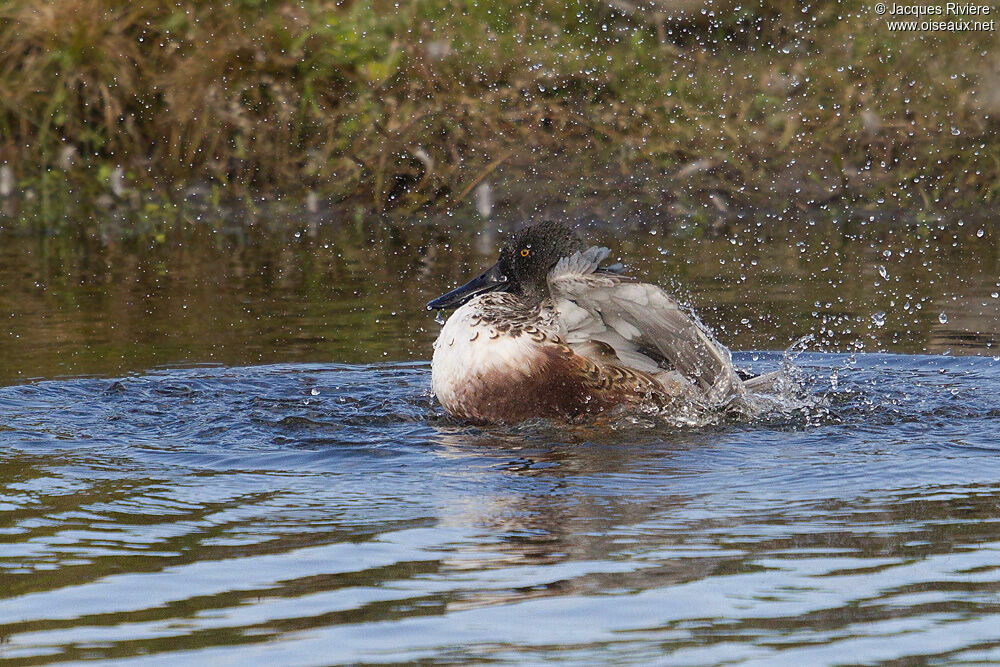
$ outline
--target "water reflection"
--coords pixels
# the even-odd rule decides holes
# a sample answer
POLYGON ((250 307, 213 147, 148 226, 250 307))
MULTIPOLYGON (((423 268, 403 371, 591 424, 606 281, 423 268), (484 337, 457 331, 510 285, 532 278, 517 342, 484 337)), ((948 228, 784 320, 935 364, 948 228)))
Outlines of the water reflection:
MULTIPOLYGON (((379 223, 348 226, 333 222, 315 227, 285 219, 281 224, 239 227, 203 220, 170 228, 166 233, 122 239, 106 235, 39 237, 0 232, 0 310, 10 323, 0 342, 0 383, 23 382, 32 378, 85 374, 111 375, 162 365, 214 362, 229 365, 290 361, 357 362, 427 358, 438 327, 422 305, 484 263, 482 238, 468 231, 416 224, 404 229, 379 223)), ((942 224, 932 228, 897 226, 889 223, 846 224, 830 220, 766 221, 717 236, 704 236, 697 228, 633 230, 590 226, 587 238, 613 247, 634 273, 666 285, 694 304, 724 342, 737 349, 782 349, 810 332, 816 349, 981 354, 997 351, 1000 260, 992 227, 980 237, 977 225, 942 224)))

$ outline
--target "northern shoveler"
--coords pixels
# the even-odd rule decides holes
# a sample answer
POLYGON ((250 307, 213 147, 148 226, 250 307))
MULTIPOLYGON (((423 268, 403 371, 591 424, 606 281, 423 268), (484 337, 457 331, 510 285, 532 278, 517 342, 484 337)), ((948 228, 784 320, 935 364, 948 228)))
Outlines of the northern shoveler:
POLYGON ((681 401, 709 406, 726 405, 743 394, 745 385, 733 367, 730 354, 696 318, 659 287, 624 276, 621 265, 601 266, 611 251, 602 247, 588 247, 564 224, 548 221, 518 229, 502 246, 497 263, 466 284, 426 304, 429 309, 457 309, 445 323, 434 346, 431 387, 445 410, 455 417, 481 423, 517 422, 536 417, 573 420, 613 409, 648 407, 666 409, 681 401))

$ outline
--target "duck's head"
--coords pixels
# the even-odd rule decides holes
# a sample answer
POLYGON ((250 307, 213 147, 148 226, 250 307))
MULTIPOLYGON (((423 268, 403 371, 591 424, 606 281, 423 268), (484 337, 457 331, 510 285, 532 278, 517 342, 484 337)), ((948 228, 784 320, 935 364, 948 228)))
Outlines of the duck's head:
POLYGON ((562 259, 584 249, 583 243, 569 227, 559 222, 545 221, 520 228, 512 233, 501 247, 498 261, 480 275, 467 283, 429 302, 427 309, 447 309, 459 307, 478 294, 494 291, 503 291, 511 293, 534 305, 541 303, 549 295, 547 277, 552 268, 562 259))

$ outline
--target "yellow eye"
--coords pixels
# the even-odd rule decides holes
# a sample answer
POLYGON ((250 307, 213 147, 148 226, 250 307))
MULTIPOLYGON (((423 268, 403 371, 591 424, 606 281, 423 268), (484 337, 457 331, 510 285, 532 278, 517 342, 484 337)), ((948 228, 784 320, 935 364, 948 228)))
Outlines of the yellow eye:
POLYGON ((526 249, 521 249, 520 253, 522 257, 528 257, 530 253, 530 250, 526 249))

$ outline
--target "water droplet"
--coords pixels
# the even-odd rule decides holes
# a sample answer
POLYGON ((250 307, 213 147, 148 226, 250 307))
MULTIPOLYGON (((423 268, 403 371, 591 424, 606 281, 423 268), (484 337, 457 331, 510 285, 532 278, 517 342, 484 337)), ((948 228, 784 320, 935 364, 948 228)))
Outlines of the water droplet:
POLYGON ((445 319, 442 311, 437 311, 434 322, 435 321, 437 324, 441 325, 445 324, 445 319))
POLYGON ((872 315, 872 320, 874 325, 879 328, 883 327, 885 324, 886 313, 883 311, 878 311, 872 315))
POLYGON ((879 274, 883 279, 888 280, 889 276, 887 269, 884 265, 880 265, 878 269, 879 274))
POLYGON ((316 388, 312 388, 310 392, 312 394, 310 395, 316 396, 320 394, 320 391, 316 388))
POLYGON ((939 316, 938 319, 941 324, 944 324, 948 322, 948 317, 946 313, 942 312, 939 316))

